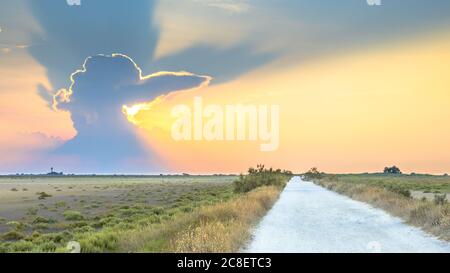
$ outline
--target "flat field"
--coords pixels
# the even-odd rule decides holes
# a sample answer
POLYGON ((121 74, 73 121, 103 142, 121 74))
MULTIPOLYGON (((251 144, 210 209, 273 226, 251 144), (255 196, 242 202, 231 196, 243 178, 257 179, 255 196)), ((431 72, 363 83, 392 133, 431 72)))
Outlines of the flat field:
POLYGON ((338 175, 329 175, 329 179, 347 183, 365 185, 381 187, 401 193, 409 192, 411 196, 417 199, 421 199, 423 198, 434 201, 435 195, 445 195, 449 200, 450 194, 450 177, 446 176, 424 175, 419 174, 415 175, 395 175, 373 174, 340 174, 338 175))
MULTIPOLYGON (((106 176, 60 177, 13 176, 9 177, 0 177, 0 251, 8 252, 19 251, 51 252, 63 247, 66 241, 84 238, 83 234, 93 234, 108 229, 122 230, 131 229, 154 223, 161 223, 170 219, 175 215, 192 211, 198 207, 228 200, 234 197, 232 182, 235 176, 166 176, 144 177, 106 176)), ((105 249, 98 248, 98 251, 108 251, 107 245, 105 249)))

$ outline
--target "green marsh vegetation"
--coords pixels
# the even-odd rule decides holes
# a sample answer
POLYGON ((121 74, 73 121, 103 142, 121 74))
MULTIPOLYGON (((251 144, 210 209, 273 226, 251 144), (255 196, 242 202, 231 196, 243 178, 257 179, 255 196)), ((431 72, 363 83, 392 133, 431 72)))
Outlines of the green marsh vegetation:
MULTIPOLYGON (((10 200, 4 210, 0 209, 0 215, 4 221, 0 221, 0 252, 67 252, 67 242, 76 241, 80 243, 82 252, 224 252, 237 251, 249 237, 251 227, 261 218, 277 199, 280 191, 289 177, 284 173, 284 182, 280 183, 279 174, 272 170, 264 175, 277 177, 273 185, 266 180, 256 185, 252 182, 252 190, 240 191, 236 189, 239 179, 235 176, 174 177, 136 178, 87 177, 83 178, 58 178, 56 186, 54 181, 39 180, 37 184, 26 183, 30 193, 24 193, 34 197, 29 201, 29 207, 23 207, 23 214, 11 223, 10 218, 22 208, 18 202, 16 210, 13 205, 20 197, 8 195, 10 200), (46 193, 44 199, 39 197, 46 193)), ((0 178, 0 196, 2 193, 2 182, 0 178)))
POLYGON ((279 169, 275 170, 271 168, 266 169, 264 165, 258 165, 257 168, 251 168, 248 170, 248 174, 244 175, 241 174, 238 179, 234 183, 234 187, 236 192, 248 192, 256 188, 263 186, 273 186, 283 188, 293 175, 292 172, 284 170, 279 169))

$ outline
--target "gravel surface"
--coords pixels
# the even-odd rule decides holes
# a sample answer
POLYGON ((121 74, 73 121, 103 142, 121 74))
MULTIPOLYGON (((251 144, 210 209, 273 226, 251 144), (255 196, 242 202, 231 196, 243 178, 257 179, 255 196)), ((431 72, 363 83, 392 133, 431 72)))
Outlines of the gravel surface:
POLYGON ((450 252, 450 243, 441 241, 416 228, 403 223, 401 219, 393 217, 381 210, 364 203, 356 201, 328 190, 309 182, 302 181, 299 177, 295 177, 288 184, 277 202, 257 227, 254 232, 252 242, 245 248, 243 252, 255 252, 295 253, 312 252, 317 253, 326 252, 351 253, 406 252, 410 253, 419 252, 450 252))

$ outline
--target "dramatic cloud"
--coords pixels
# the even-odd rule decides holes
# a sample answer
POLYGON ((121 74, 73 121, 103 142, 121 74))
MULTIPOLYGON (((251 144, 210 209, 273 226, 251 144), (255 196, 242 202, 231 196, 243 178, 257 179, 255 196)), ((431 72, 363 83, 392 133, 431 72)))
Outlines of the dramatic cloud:
POLYGON ((158 39, 159 33, 155 25, 153 16, 154 0, 113 1, 107 0, 83 0, 81 6, 70 6, 63 0, 59 1, 51 0, 27 0, 28 8, 42 31, 34 34, 31 44, 40 44, 29 49, 32 55, 37 61, 48 69, 48 75, 52 85, 56 88, 67 86, 68 75, 74 71, 86 57, 104 53, 110 54, 116 52, 123 53, 139 62, 144 71, 148 71, 158 39))
MULTIPOLYGON (((75 133, 72 122, 79 135, 57 152, 63 155, 72 154, 80 158, 80 169, 74 170, 74 164, 63 165, 66 171, 97 171, 96 162, 105 170, 109 161, 115 163, 106 170, 137 172, 148 170, 143 168, 132 169, 134 163, 117 167, 119 161, 136 151, 140 155, 142 150, 134 134, 137 129, 124 119, 123 110, 132 114, 141 108, 134 103, 146 103, 159 94, 196 86, 195 75, 185 74, 151 74, 157 71, 176 71, 183 70, 214 76, 214 84, 229 83, 265 68, 269 64, 272 69, 258 79, 279 73, 290 66, 305 65, 358 49, 373 48, 425 33, 448 29, 450 0, 437 0, 425 5, 423 0, 397 1, 383 1, 382 7, 369 7, 365 1, 299 0, 262 1, 256 0, 166 0, 162 1, 150 0, 117 1, 105 0, 82 0, 82 6, 69 6, 65 0, 18 0, 14 1, 0 1, 0 59, 0 125, 2 135, 14 125, 14 132, 41 132, 48 136, 57 136, 66 140, 72 138, 75 133), (119 52, 135 60, 144 73, 129 59, 96 55, 101 53, 109 54, 119 52), (17 66, 17 57, 27 55, 26 66, 17 66), (105 158, 95 158, 95 150, 105 149, 105 158), (82 65, 87 56, 96 56, 88 59, 86 65, 70 77, 71 73, 82 65), (40 67, 39 73, 29 69, 34 66, 40 67), (11 108, 6 116, 3 104, 11 108), (124 154, 122 158, 116 149, 123 149, 124 154), (48 111, 54 108, 62 111, 48 111), (88 141, 92 134, 92 144, 88 141), (42 97, 48 105, 43 104, 42 97)), ((268 88, 261 85, 253 96, 258 99, 268 88)), ((56 166, 57 160, 40 159, 35 162, 56 166)), ((305 91, 301 90, 288 98, 292 101, 299 101, 298 97, 305 91)), ((250 92, 240 85, 232 90, 243 94, 250 92)), ((274 85, 270 92, 283 93, 282 87, 274 85)), ((236 92, 231 96, 223 96, 222 102, 235 98, 236 92)), ((164 105, 170 104, 166 99, 164 105)))
MULTIPOLYGON (((69 88, 58 91, 52 99, 52 107, 56 110, 69 111, 75 128, 78 135, 56 151, 57 155, 76 157, 80 158, 89 165, 85 168, 106 173, 110 170, 119 171, 126 160, 141 158, 143 164, 146 164, 144 158, 149 154, 141 145, 136 135, 136 129, 127 119, 124 109, 129 106, 150 101, 159 96, 174 91, 189 89, 209 84, 211 78, 207 76, 200 76, 187 72, 159 72, 144 76, 141 69, 129 56, 118 54, 111 55, 99 55, 87 58, 82 67, 71 75, 71 84, 69 88)), ((140 166, 142 170, 150 170, 149 166, 140 166)))

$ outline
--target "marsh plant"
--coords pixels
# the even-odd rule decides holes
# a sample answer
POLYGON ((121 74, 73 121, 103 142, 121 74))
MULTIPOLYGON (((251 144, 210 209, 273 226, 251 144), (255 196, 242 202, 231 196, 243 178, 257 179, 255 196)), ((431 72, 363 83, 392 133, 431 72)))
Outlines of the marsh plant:
POLYGON ((98 200, 86 198, 85 202, 80 203, 70 198, 64 201, 57 201, 59 197, 56 193, 55 200, 47 200, 46 204, 40 203, 38 211, 32 210, 21 222, 7 222, 7 218, 2 220, 7 231, 0 235, 0 252, 70 252, 66 245, 71 242, 79 242, 81 252, 177 252, 227 252, 238 251, 250 237, 251 228, 267 211, 277 199, 282 187, 286 182, 289 172, 267 169, 260 165, 257 169, 251 169, 249 174, 242 177, 243 181, 249 182, 242 191, 236 191, 233 181, 236 176, 194 177, 173 178, 173 183, 169 178, 167 182, 155 184, 151 183, 121 186, 124 192, 119 195, 131 201, 118 203, 114 197, 109 205, 95 212, 91 209, 98 204, 98 200), (133 193, 128 198, 128 193, 133 193))
POLYGON ((283 188, 286 184, 293 176, 292 172, 284 170, 279 169, 275 170, 271 168, 266 169, 264 165, 257 165, 257 168, 250 168, 247 175, 240 175, 238 179, 234 183, 234 188, 236 192, 248 192, 259 187, 266 186, 275 186, 281 188, 283 188))

